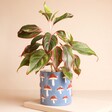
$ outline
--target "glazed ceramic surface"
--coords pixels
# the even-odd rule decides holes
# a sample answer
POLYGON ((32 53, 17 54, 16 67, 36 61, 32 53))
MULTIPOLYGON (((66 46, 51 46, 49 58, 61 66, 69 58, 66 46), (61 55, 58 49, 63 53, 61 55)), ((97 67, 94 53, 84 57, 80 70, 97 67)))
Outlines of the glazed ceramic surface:
POLYGON ((72 86, 70 80, 69 80, 65 77, 64 76, 62 72, 47 72, 41 71, 40 74, 40 100, 41 104, 45 105, 54 106, 62 106, 70 104, 72 100, 71 93, 72 86))

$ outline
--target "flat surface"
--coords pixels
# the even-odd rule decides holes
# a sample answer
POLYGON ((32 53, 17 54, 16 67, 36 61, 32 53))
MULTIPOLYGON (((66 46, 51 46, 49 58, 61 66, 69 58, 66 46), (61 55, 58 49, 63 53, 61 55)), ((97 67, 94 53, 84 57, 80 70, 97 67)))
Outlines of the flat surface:
MULTIPOLYGON (((46 110, 47 111, 49 112, 55 112, 57 108, 58 110, 58 112, 112 112, 112 91, 76 91, 74 92, 73 93, 73 100, 72 104, 67 106, 61 107, 54 107, 45 108, 46 110), (49 110, 49 108, 50 108, 50 111, 49 110)), ((39 101, 37 101, 39 97, 39 95, 38 91, 31 90, 17 91, 13 90, 8 92, 2 91, 0 91, 0 112, 41 112, 43 111, 38 111, 41 110, 46 106, 42 106, 41 104, 41 108, 38 106, 40 106, 39 101), (25 102, 29 108, 25 108, 23 105, 25 102), (40 110, 30 109, 33 105, 33 108, 40 110)))

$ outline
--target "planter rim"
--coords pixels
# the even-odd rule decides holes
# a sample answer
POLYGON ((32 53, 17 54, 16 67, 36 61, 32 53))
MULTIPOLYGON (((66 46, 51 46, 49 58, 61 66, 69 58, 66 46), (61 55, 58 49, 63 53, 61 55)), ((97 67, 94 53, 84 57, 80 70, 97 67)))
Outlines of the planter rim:
POLYGON ((52 73, 64 73, 60 71, 61 72, 49 71, 43 71, 45 70, 39 72, 41 72, 52 73))

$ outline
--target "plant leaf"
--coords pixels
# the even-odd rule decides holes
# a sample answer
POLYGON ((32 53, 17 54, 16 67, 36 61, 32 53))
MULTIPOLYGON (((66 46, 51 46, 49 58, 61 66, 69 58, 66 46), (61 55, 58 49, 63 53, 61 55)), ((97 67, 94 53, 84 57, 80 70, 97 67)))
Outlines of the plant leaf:
POLYGON ((18 37, 26 39, 28 39, 36 37, 39 33, 38 32, 28 33, 23 31, 19 31, 18 33, 18 37))
POLYGON ((18 71, 21 67, 26 66, 30 65, 29 64, 30 55, 29 57, 29 55, 25 55, 27 56, 21 61, 20 65, 17 70, 18 71))
POLYGON ((54 24, 55 24, 60 21, 67 18, 72 18, 73 16, 73 15, 69 13, 66 13, 61 16, 57 17, 56 17, 53 23, 54 24))
POLYGON ((45 16, 48 21, 50 20, 49 15, 41 10, 38 12, 45 16))
POLYGON ((75 41, 74 42, 73 40, 72 45, 73 50, 75 50, 79 52, 80 54, 89 55, 93 55, 97 56, 95 52, 86 44, 81 42, 75 41))
POLYGON ((38 71, 47 64, 50 58, 50 54, 46 54, 44 50, 42 49, 37 50, 32 56, 31 55, 29 66, 27 73, 28 74, 34 70, 36 70, 36 73, 38 71))
POLYGON ((45 16, 48 21, 51 19, 52 13, 50 9, 46 4, 44 1, 44 11, 41 10, 38 12, 45 16))
POLYGON ((26 46, 26 47, 21 55, 22 56, 28 53, 30 53, 36 50, 40 45, 39 43, 35 43, 34 45, 30 45, 26 46))
POLYGON ((51 57, 53 64, 53 65, 57 71, 57 68, 60 64, 62 61, 62 49, 61 48, 57 46, 57 47, 53 49, 52 53, 52 57, 51 57))
POLYGON ((64 45, 62 46, 63 50, 63 54, 62 59, 63 60, 66 67, 67 68, 70 70, 72 65, 73 59, 72 48, 68 45, 64 45))
POLYGON ((80 75, 81 71, 81 69, 80 68, 76 68, 73 64, 73 69, 76 74, 79 75, 80 75))
POLYGON ((80 64, 80 60, 79 56, 75 55, 74 55, 73 68, 74 72, 79 75, 81 73, 81 69, 79 68, 80 64))
POLYGON ((43 38, 43 35, 38 35, 38 36, 32 39, 31 44, 32 45, 34 45, 36 42, 37 41, 43 38))
POLYGON ((58 41, 56 36, 55 35, 51 35, 51 34, 47 32, 44 37, 43 40, 43 46, 46 52, 50 52, 56 45, 58 41))
POLYGON ((51 18, 51 21, 53 21, 53 20, 58 12, 58 11, 54 13, 51 18))
POLYGON ((44 3, 44 11, 47 13, 51 13, 51 9, 47 6, 45 2, 44 3))
POLYGON ((41 33, 41 30, 38 26, 34 25, 25 25, 22 27, 21 28, 18 32, 18 37, 27 39, 36 37, 37 35, 41 33))
POLYGON ((57 31, 56 33, 60 39, 64 41, 66 43, 68 43, 69 40, 67 39, 65 31, 61 30, 57 31))
POLYGON ((72 80, 73 76, 73 74, 65 67, 61 67, 63 74, 70 80, 72 80))
POLYGON ((26 25, 22 26, 20 30, 28 33, 37 32, 39 31, 40 33, 41 30, 38 26, 34 25, 26 25))
POLYGON ((79 68, 80 64, 80 60, 79 56, 75 55, 74 56, 74 62, 76 63, 74 63, 77 68, 79 68))

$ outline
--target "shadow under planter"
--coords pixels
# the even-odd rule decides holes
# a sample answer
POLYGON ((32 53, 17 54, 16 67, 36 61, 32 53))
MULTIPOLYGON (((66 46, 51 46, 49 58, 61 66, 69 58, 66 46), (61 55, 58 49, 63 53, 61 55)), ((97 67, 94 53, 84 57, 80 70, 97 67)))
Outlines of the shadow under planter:
POLYGON ((70 104, 72 102, 72 98, 71 94, 72 88, 71 81, 66 78, 63 74, 62 72, 51 72, 41 71, 40 74, 40 103, 44 105, 53 106, 62 106, 70 104))

